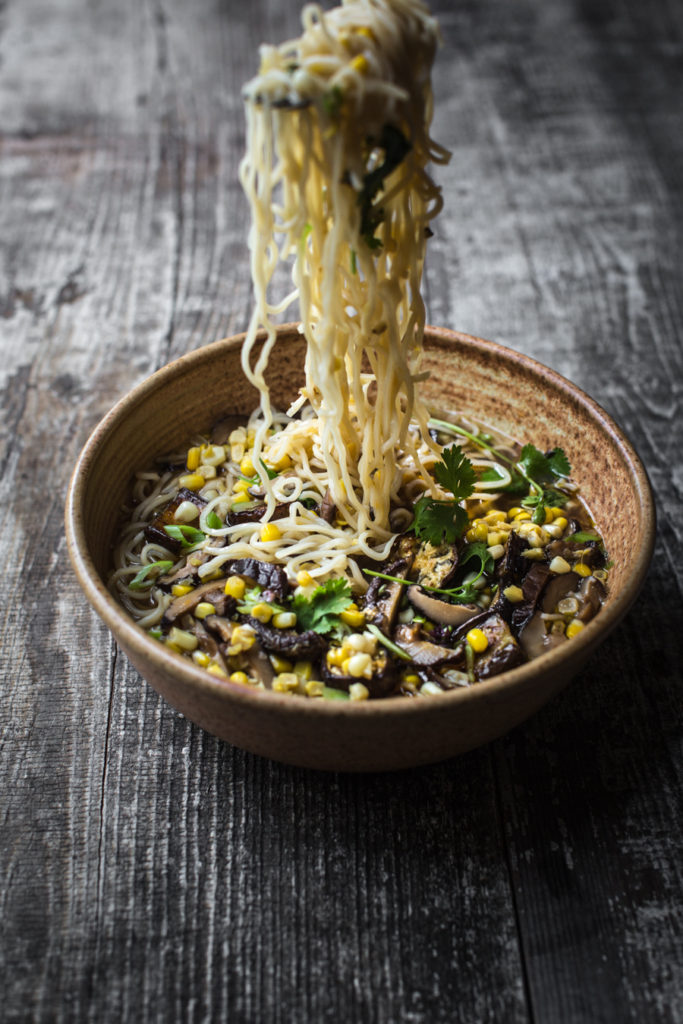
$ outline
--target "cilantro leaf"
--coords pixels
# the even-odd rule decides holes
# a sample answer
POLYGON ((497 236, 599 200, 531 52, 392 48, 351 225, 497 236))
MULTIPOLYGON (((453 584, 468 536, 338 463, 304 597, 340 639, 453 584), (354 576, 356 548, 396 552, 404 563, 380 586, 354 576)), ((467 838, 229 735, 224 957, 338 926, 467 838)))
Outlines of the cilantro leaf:
POLYGON ((463 566, 468 562, 474 559, 478 560, 482 571, 487 573, 492 572, 495 566, 495 560, 490 554, 488 550, 487 545, 484 541, 475 541, 466 545, 459 558, 459 565, 463 566))
POLYGON ((128 584, 129 588, 135 590, 141 590, 152 586, 157 576, 165 572, 172 567, 173 562, 168 560, 162 560, 150 563, 142 567, 130 581, 128 584))
POLYGON ((295 594, 291 605, 297 616, 297 625, 302 631, 311 630, 323 634, 331 632, 340 625, 339 614, 348 607, 352 600, 352 596, 349 582, 344 578, 335 578, 328 581, 315 589, 310 597, 303 594, 295 594))
POLYGON ((471 462, 458 446, 453 445, 443 450, 440 462, 434 466, 434 475, 438 482, 447 490, 451 492, 456 500, 461 500, 468 497, 473 491, 476 483, 476 473, 471 462))
POLYGON ((528 478, 537 483, 543 483, 558 477, 567 477, 570 472, 570 465, 564 450, 558 447, 552 450, 548 456, 544 454, 532 444, 526 444, 522 449, 518 463, 528 478))
POLYGON ((224 525, 222 520, 214 510, 210 510, 206 518, 206 526, 210 529, 221 529, 224 525))
POLYGON ((431 543, 435 546, 444 543, 453 544, 462 534, 467 527, 469 520, 467 514, 463 508, 455 502, 432 499, 427 496, 423 496, 415 503, 415 516, 412 528, 418 538, 431 543))

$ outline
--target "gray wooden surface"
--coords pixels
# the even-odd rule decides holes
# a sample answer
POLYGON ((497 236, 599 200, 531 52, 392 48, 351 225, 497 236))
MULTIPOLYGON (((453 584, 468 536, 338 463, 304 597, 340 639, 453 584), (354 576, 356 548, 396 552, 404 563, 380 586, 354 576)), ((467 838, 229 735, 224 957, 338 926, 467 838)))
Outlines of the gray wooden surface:
POLYGON ((227 747, 178 716, 141 682, 82 598, 67 563, 61 512, 71 466, 93 425, 128 388, 171 358, 245 326, 251 301, 246 252, 247 209, 236 178, 245 136, 239 86, 256 69, 256 44, 298 32, 296 0, 5 0, 0 5, 0 532, 1 536, 0 847, 0 1012, 1 1021, 384 1022, 393 1023, 683 1022, 681 886, 681 585, 683 238, 683 5, 672 0, 434 0, 445 38, 435 74, 437 138, 453 150, 451 166, 439 172, 447 203, 430 245, 425 285, 431 321, 495 339, 543 360, 581 385, 617 419, 647 462, 658 500, 659 536, 653 568, 637 607, 562 697, 508 737, 449 763, 390 776, 327 776, 280 766, 227 747))

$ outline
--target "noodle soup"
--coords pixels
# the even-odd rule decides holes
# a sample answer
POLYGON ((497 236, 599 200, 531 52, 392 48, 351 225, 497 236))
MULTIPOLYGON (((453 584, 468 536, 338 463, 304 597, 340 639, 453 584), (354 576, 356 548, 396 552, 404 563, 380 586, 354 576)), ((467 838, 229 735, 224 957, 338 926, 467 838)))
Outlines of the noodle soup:
POLYGON ((605 595, 608 572, 603 542, 569 475, 568 459, 561 448, 546 452, 496 436, 486 427, 445 416, 430 417, 430 451, 422 454, 435 486, 426 490, 412 460, 412 444, 397 453, 389 518, 394 531, 381 551, 361 546, 352 526, 342 521, 329 491, 320 488, 314 471, 323 463, 313 419, 298 412, 294 418, 276 415, 259 454, 278 500, 273 515, 265 522, 266 500, 254 463, 259 412, 247 424, 219 423, 210 436, 194 438, 182 452, 169 454, 150 470, 137 474, 109 585, 130 613, 154 638, 221 679, 275 692, 353 701, 392 696, 423 696, 477 684, 570 641, 598 611, 605 595), (326 527, 349 535, 345 556, 308 550, 309 533, 324 536, 326 527), (283 450, 282 437, 299 439, 299 447, 283 450))

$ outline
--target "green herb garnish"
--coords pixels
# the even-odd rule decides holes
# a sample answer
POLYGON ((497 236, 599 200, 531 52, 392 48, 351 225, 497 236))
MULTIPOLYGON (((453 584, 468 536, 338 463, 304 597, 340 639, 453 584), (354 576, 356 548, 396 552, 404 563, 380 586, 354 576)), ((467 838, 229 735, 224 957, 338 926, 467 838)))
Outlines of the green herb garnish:
POLYGON ((162 560, 150 563, 139 570, 136 575, 132 578, 128 584, 129 588, 135 590, 145 589, 152 586, 157 577, 172 567, 173 562, 168 560, 162 560))
MULTIPOLYGON (((383 188, 385 180, 402 161, 411 148, 411 143, 399 129, 390 124, 385 124, 376 145, 384 151, 384 162, 364 175, 362 187, 358 195, 358 204, 361 215, 359 232, 369 249, 377 249, 382 247, 382 241, 375 237, 375 232, 383 220, 384 212, 382 208, 373 206, 375 196, 383 188)), ((368 144, 374 148, 375 140, 369 139, 368 144)))
POLYGON ((415 516, 412 528, 418 538, 429 542, 436 546, 444 542, 452 544, 460 537, 468 526, 469 520, 466 512, 459 503, 473 492, 476 481, 476 474, 471 462, 456 445, 444 449, 441 461, 434 466, 434 476, 444 489, 453 493, 453 500, 434 499, 424 494, 415 504, 415 516))
POLYGON ((164 530, 170 538, 180 543, 183 549, 191 548, 204 541, 206 536, 201 530, 186 524, 180 525, 168 525, 164 526, 164 530))
POLYGON ((207 528, 216 530, 221 529, 224 525, 223 521, 213 509, 208 512, 206 519, 206 524, 207 528))
POLYGON ((331 633, 342 625, 339 615, 348 607, 352 600, 351 590, 348 580, 344 578, 335 578, 328 581, 315 589, 309 597, 303 594, 295 594, 292 601, 292 608, 297 616, 297 625, 302 630, 312 630, 321 634, 331 633))

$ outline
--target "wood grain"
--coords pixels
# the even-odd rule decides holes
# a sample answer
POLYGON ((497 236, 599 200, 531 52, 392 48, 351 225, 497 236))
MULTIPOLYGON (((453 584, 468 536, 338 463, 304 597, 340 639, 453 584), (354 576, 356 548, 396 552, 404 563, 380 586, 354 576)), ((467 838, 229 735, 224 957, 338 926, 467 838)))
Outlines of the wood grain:
POLYGON ((421 1022, 683 1022, 681 912, 681 461, 683 162, 683 9, 669 0, 579 0, 434 2, 445 37, 435 73, 435 135, 453 150, 451 165, 438 171, 447 202, 431 242, 425 286, 430 320, 502 341, 551 365, 585 388, 617 419, 647 462, 658 504, 660 540, 640 603, 572 687, 536 718, 494 745, 443 765, 388 776, 327 776, 280 766, 227 747, 181 718, 144 686, 81 599, 67 565, 61 511, 70 469, 93 424, 129 387, 171 358, 245 326, 251 299, 246 250, 247 210, 236 176, 245 138, 239 88, 255 70, 257 44, 296 33, 299 5, 292 0, 102 3, 7 0, 0 7, 0 527, 3 548, 0 737, 0 1020, 23 1021, 421 1022))

